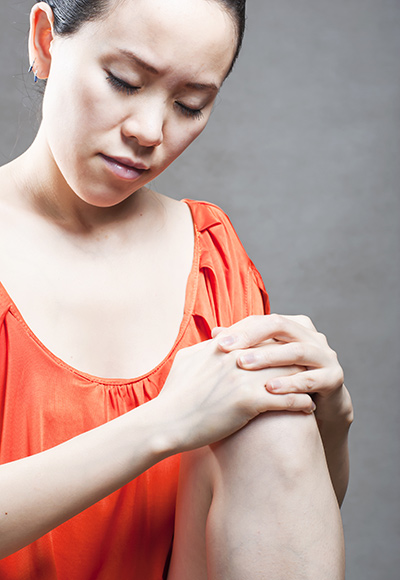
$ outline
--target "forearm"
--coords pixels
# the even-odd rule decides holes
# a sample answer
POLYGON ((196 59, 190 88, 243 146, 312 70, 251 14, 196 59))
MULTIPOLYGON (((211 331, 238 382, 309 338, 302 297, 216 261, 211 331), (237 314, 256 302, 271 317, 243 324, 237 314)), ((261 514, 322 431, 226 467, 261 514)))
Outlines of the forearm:
POLYGON ((162 418, 155 400, 140 407, 108 423, 42 453, 0 466, 0 558, 5 557, 37 539, 49 531, 118 489, 162 459, 176 451, 168 448, 166 440, 157 425, 162 423, 162 418))
POLYGON ((349 429, 353 420, 353 410, 349 393, 344 385, 329 402, 329 404, 320 397, 317 401, 317 406, 316 417, 325 452, 328 467, 333 486, 340 506, 341 505, 347 489, 349 477, 349 462, 348 439, 349 429))
POLYGON ((159 395, 153 400, 114 420, 42 453, 0 466, 0 559, 20 549, 124 485, 164 458, 180 452, 202 447, 223 439, 240 429, 259 414, 271 410, 311 413, 313 404, 309 395, 301 394, 294 399, 290 395, 275 396, 265 390, 267 376, 277 376, 282 371, 274 369, 251 373, 238 368, 235 355, 223 355, 213 341, 207 341, 181 350, 176 356, 168 377, 159 395))

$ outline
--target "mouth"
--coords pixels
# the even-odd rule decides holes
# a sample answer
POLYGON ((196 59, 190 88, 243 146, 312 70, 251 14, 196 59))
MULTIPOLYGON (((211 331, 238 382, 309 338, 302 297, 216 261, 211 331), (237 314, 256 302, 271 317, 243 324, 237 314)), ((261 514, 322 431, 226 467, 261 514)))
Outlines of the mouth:
POLYGON ((149 167, 141 162, 132 160, 133 159, 122 157, 111 157, 104 154, 98 154, 103 160, 108 169, 117 177, 121 179, 133 181, 139 178, 144 172, 149 170, 149 167))

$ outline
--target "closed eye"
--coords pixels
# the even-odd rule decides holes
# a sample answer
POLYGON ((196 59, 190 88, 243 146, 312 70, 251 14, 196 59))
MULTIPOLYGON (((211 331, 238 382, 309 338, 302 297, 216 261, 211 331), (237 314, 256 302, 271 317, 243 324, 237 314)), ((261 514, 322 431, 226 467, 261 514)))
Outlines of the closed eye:
POLYGON ((115 76, 110 72, 106 78, 106 79, 110 84, 116 91, 121 92, 127 95, 132 95, 136 93, 139 89, 139 87, 132 86, 121 79, 115 76))
MULTIPOLYGON (((106 79, 114 89, 118 92, 124 93, 129 96, 134 94, 139 91, 140 87, 133 86, 112 74, 113 73, 108 73, 106 79)), ((201 119, 203 115, 202 109, 197 109, 189 107, 179 102, 175 102, 174 104, 181 114, 189 118, 196 119, 201 119)))
POLYGON ((202 109, 194 109, 187 106, 182 103, 178 102, 175 102, 175 105, 184 116, 191 118, 198 119, 202 119, 203 115, 202 109))

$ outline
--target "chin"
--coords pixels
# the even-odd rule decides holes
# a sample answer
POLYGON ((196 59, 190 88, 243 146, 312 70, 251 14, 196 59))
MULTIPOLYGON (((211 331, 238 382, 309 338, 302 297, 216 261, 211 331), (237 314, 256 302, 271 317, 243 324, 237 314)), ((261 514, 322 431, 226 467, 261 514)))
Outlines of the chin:
POLYGON ((83 197, 79 198, 85 203, 93 207, 102 208, 106 209, 107 208, 111 208, 119 205, 123 203, 129 199, 134 192, 129 193, 131 194, 122 197, 110 196, 111 197, 105 196, 101 197, 101 196, 83 197))
POLYGON ((133 194, 140 189, 143 185, 135 187, 133 184, 128 190, 122 191, 115 188, 99 188, 95 190, 89 190, 82 187, 76 188, 75 191, 78 198, 84 203, 93 207, 104 208, 110 208, 119 205, 128 199, 133 194))

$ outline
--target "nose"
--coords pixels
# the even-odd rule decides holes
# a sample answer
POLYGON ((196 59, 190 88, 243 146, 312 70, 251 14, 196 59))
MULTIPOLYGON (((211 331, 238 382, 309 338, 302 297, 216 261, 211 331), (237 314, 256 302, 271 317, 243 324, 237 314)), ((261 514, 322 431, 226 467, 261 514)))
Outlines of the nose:
POLYGON ((160 103, 155 103, 150 99, 139 104, 136 100, 136 106, 125 119, 122 126, 122 131, 125 137, 131 139, 135 139, 140 146, 145 147, 155 147, 163 143, 164 116, 164 106, 160 103))

